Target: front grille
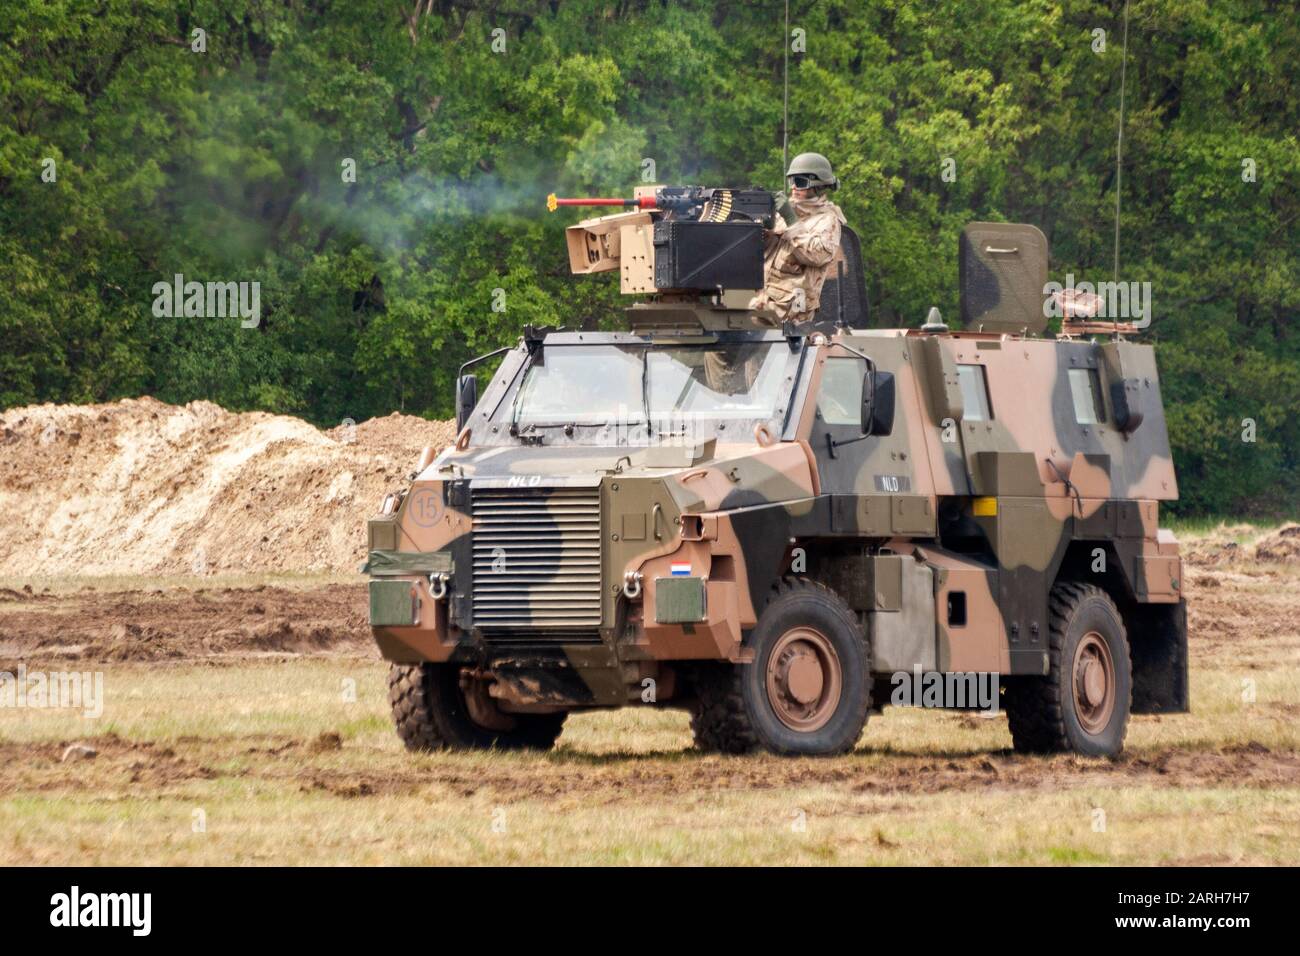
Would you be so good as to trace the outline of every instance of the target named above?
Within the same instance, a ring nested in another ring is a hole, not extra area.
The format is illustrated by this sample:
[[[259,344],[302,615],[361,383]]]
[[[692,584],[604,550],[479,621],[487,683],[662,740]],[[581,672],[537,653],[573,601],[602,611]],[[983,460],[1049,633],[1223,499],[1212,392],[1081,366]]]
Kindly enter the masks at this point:
[[[529,490],[506,488],[473,488],[471,502],[473,537],[473,621],[489,641],[517,643],[598,643],[601,617],[601,537],[599,488],[560,488]]]

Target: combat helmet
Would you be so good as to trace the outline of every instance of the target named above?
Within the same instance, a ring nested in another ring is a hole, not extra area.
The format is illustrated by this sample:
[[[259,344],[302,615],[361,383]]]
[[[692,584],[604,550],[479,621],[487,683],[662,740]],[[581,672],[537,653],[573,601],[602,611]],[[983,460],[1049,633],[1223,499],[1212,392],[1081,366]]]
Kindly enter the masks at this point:
[[[786,174],[787,180],[796,175],[808,177],[813,187],[826,188],[832,190],[838,189],[839,181],[834,175],[831,164],[825,156],[814,152],[808,152],[797,155],[791,162]]]

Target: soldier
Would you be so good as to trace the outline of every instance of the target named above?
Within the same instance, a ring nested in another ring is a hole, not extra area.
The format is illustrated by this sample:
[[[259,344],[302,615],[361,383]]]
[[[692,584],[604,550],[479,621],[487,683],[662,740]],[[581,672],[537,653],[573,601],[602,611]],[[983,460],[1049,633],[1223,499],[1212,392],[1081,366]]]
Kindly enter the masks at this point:
[[[819,297],[826,275],[839,253],[841,228],[846,221],[841,209],[825,195],[840,186],[829,161],[819,153],[804,153],[795,157],[786,173],[792,206],[799,218],[790,226],[778,215],[773,229],[766,234],[764,264],[765,288],[751,301],[749,308],[772,311],[782,320],[805,321],[811,319],[819,306]]]

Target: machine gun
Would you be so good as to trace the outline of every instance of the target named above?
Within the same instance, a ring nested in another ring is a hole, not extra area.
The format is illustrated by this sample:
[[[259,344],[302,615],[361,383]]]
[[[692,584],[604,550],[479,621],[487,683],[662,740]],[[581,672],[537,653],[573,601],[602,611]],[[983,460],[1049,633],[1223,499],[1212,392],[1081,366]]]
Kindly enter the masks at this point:
[[[728,291],[755,292],[763,286],[763,233],[774,225],[778,197],[762,189],[710,188],[691,186],[666,186],[637,188],[633,198],[559,198],[552,194],[546,201],[551,212],[562,206],[617,206],[629,211],[580,222],[565,231],[572,273],[579,275],[618,269],[622,293],[708,293],[720,295]]]
[[[776,203],[774,195],[762,189],[708,188],[693,186],[663,186],[630,199],[608,198],[557,198],[554,193],[547,197],[547,207],[552,212],[563,206],[616,206],[659,213],[665,218],[680,221],[718,222],[744,220],[759,222],[768,230],[772,227],[776,210]]]

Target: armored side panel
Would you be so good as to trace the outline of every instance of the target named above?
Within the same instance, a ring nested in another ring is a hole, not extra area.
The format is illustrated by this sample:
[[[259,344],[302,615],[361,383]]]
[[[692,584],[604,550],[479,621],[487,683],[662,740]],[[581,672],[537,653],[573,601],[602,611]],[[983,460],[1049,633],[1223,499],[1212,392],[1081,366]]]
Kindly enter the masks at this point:
[[[654,223],[655,283],[659,289],[762,289],[763,282],[762,225],[748,221],[708,222],[667,220]]]
[[[1045,304],[1048,260],[1048,243],[1042,232],[1033,225],[977,222],[969,224],[961,234],[959,253],[959,274],[962,321],[967,329],[1016,334],[1023,332],[1040,333],[1046,328]]]
[[[932,671],[937,667],[933,570],[908,555],[882,555],[872,559],[869,566],[874,593],[871,597],[875,609],[868,611],[872,651],[872,669],[878,673],[909,671],[919,667],[923,671]]]
[[[655,283],[654,226],[648,222],[637,222],[621,226],[620,232],[620,293],[625,294],[641,294],[656,292]]]

